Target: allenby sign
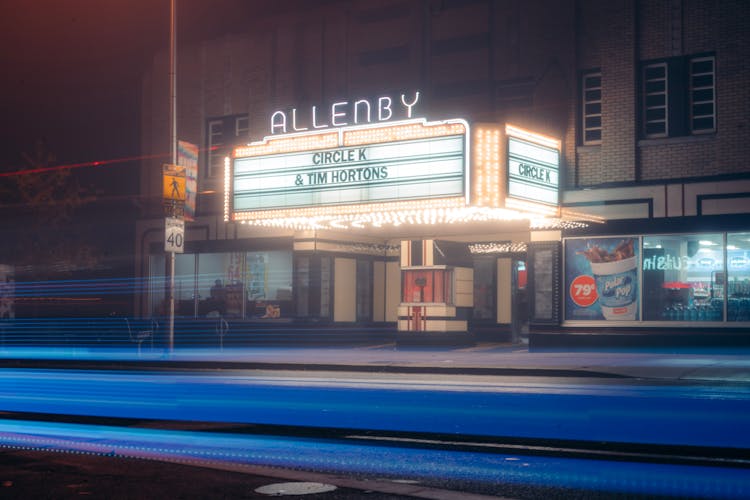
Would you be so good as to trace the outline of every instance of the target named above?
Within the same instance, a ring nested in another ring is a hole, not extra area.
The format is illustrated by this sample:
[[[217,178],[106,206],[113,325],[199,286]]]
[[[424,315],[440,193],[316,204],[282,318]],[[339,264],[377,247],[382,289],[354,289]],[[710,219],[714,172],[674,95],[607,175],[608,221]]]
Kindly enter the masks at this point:
[[[403,93],[397,96],[383,95],[373,99],[344,100],[335,102],[328,107],[313,106],[307,110],[299,110],[295,108],[288,110],[278,110],[271,114],[270,125],[271,134],[284,134],[336,127],[352,126],[413,118],[414,112],[413,108],[417,105],[420,99],[420,91],[407,94]]]

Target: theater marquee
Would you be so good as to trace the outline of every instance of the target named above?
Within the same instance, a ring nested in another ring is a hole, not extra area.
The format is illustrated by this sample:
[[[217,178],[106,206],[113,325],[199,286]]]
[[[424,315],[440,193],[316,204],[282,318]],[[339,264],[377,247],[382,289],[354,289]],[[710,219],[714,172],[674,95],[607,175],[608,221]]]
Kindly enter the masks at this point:
[[[283,211],[283,216],[310,216],[308,209],[315,208],[318,213],[335,207],[358,211],[375,203],[379,209],[390,206],[402,206],[404,202],[418,202],[421,207],[444,206],[444,200],[453,200],[454,204],[468,205],[468,153],[469,125],[463,120],[430,122],[420,119],[387,124],[357,126],[267,137],[262,141],[235,150],[228,178],[226,208],[228,221],[272,217],[276,211]]]

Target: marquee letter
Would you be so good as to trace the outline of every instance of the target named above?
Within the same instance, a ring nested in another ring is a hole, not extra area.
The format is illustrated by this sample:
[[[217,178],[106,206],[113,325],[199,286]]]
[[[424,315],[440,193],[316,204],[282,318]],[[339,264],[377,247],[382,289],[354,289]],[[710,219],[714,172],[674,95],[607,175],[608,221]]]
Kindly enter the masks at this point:
[[[317,122],[316,111],[316,107],[312,105],[312,123],[313,127],[317,129],[320,128],[324,128],[328,126],[327,124],[318,125]]]
[[[359,118],[358,111],[360,103],[366,105],[366,123],[371,123],[371,107],[369,101],[363,99],[355,102],[354,105],[354,124],[359,124]]]
[[[388,120],[392,117],[392,110],[391,108],[392,102],[391,98],[386,96],[387,97],[380,97],[378,100],[378,117],[379,121],[383,121]],[[384,116],[384,111],[388,111],[387,116]],[[383,104],[387,102],[387,104]]]
[[[271,130],[272,134],[276,133],[276,128],[280,128],[282,133],[287,133],[286,120],[286,114],[282,111],[277,111],[272,114],[271,121]],[[277,123],[277,116],[280,119]]]
[[[401,101],[403,105],[407,108],[407,117],[410,118],[412,117],[412,108],[415,106],[419,99],[420,93],[421,92],[417,91],[416,90],[414,99],[410,104],[406,102],[405,98],[405,94],[401,94]]]
[[[292,108],[292,127],[294,131],[304,131],[309,129],[306,127],[297,128],[296,112],[296,108]]]
[[[331,106],[331,118],[332,118],[331,122],[334,127],[339,126],[343,126],[347,125],[347,122],[337,123],[337,117],[346,117],[346,111],[337,112],[336,108],[342,106],[346,106],[349,102],[344,101],[335,103]]]

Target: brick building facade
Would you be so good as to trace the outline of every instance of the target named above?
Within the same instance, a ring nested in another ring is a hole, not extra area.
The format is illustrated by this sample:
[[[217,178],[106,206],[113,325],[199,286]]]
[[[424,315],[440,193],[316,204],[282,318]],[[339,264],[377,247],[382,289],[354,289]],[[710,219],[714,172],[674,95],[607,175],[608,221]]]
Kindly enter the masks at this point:
[[[750,114],[748,19],[745,1],[657,0],[618,0],[607,2],[589,0],[502,2],[489,0],[333,1],[307,3],[310,8],[249,18],[247,32],[178,48],[178,136],[201,147],[198,209],[199,223],[188,229],[189,239],[209,241],[255,239],[259,230],[222,223],[223,160],[233,146],[270,136],[272,111],[330,106],[333,102],[421,91],[420,115],[432,119],[463,118],[472,123],[514,124],[561,140],[561,205],[604,218],[608,223],[577,232],[555,231],[550,237],[562,247],[565,238],[626,233],[640,238],[672,222],[678,233],[697,223],[719,233],[750,229],[737,221],[738,214],[750,213],[750,182],[748,118]],[[167,54],[160,54],[143,80],[142,131],[143,155],[157,155],[168,147],[168,91]],[[161,159],[142,161],[141,194],[146,201],[137,243],[139,275],[149,275],[147,260],[156,247],[152,230],[161,214]],[[527,228],[509,224],[493,228],[492,239],[527,244],[543,239]],[[395,233],[389,236],[365,235],[363,241],[384,243],[403,237]],[[710,226],[710,215],[727,215],[730,226]],[[544,323],[563,325],[571,318],[562,311]],[[291,234],[263,233],[268,238],[298,238]],[[144,301],[139,307],[141,315],[152,312]],[[393,314],[383,312],[380,320],[393,320]]]

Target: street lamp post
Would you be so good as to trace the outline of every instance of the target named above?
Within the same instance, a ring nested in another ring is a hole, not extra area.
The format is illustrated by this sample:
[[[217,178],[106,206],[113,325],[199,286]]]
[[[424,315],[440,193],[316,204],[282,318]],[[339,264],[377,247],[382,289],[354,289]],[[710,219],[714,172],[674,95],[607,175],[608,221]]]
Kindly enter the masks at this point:
[[[169,135],[171,158],[171,165],[177,165],[177,131],[176,108],[177,99],[176,86],[176,0],[170,0],[170,49],[169,57],[170,61],[169,80],[170,89],[169,110],[169,115],[170,135]],[[170,270],[169,299],[169,350],[170,356],[173,352],[174,348],[175,295],[175,264],[176,256],[174,251],[169,252]],[[179,216],[176,212],[176,203],[171,203],[172,210],[171,217]]]

